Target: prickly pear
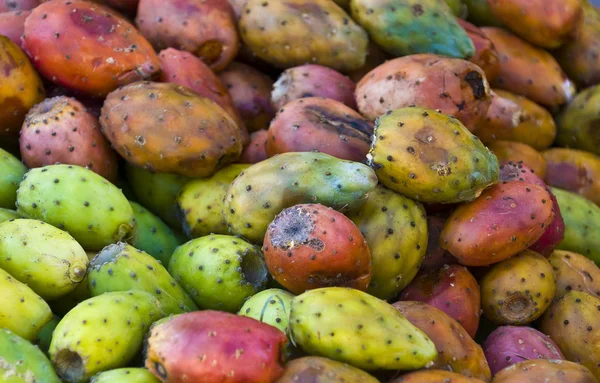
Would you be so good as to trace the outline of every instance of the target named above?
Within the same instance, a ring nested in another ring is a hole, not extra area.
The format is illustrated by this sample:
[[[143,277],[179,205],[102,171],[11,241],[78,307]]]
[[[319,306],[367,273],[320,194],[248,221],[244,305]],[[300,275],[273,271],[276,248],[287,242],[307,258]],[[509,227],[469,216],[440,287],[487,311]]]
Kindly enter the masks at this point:
[[[532,383],[561,383],[565,382],[574,383],[597,383],[598,381],[590,371],[590,370],[580,364],[571,362],[564,360],[528,360],[530,361],[521,362],[501,370],[494,378],[493,383],[519,383],[523,382]]]
[[[389,383],[462,383],[483,383],[484,381],[474,378],[467,377],[453,372],[442,370],[422,370],[415,372],[409,373],[393,380]]]
[[[501,166],[511,162],[518,165],[522,164],[534,171],[543,181],[546,177],[547,164],[542,154],[529,145],[518,142],[499,140],[488,143],[488,147],[497,157]]]
[[[283,333],[287,334],[289,325],[289,319],[291,302],[294,297],[294,295],[284,290],[274,288],[259,292],[248,299],[239,310],[238,315],[248,316],[280,329]]]
[[[367,373],[357,368],[350,365],[325,358],[312,356],[308,356],[292,360],[286,364],[283,376],[275,383],[358,383],[378,383],[379,381]]]
[[[600,206],[600,156],[587,152],[579,150],[562,148],[552,148],[542,153],[548,164],[546,178],[549,185],[580,194]]]
[[[29,16],[30,12],[29,10],[19,10],[17,11],[8,11],[4,12],[0,11],[0,34],[7,37],[15,44],[21,48],[21,37],[23,33],[25,20]]]
[[[498,54],[493,43],[485,34],[481,29],[463,19],[457,19],[458,23],[464,28],[475,47],[475,55],[467,59],[480,67],[485,72],[487,80],[489,81],[497,75],[499,68],[499,61]]]
[[[22,179],[27,171],[27,167],[20,162],[17,158],[8,152],[1,148],[0,149],[0,208],[13,209],[15,208],[15,204],[17,197],[17,190]]]
[[[41,350],[46,354],[48,354],[53,332],[61,319],[57,315],[53,315],[51,320],[44,325],[33,342],[32,343],[36,345]]]
[[[268,158],[268,155],[266,151],[266,142],[268,138],[268,130],[259,130],[254,132],[250,136],[250,142],[244,149],[238,161],[239,163],[246,164],[254,164],[262,161]]]
[[[440,246],[440,236],[449,213],[445,212],[440,213],[431,213],[427,215],[428,238],[427,249],[425,256],[421,265],[420,269],[424,271],[437,270],[446,265],[453,265],[458,263],[458,260],[447,251]]]
[[[2,208],[0,208],[0,223],[13,219],[15,219],[20,218],[20,216],[16,211]]]
[[[24,10],[30,10],[34,8],[39,4],[40,0],[5,0],[0,2],[0,12],[4,13],[5,12]]]
[[[552,266],[554,271],[556,284],[556,290],[555,297],[560,298],[571,290],[585,292],[600,298],[600,268],[592,261],[583,255],[573,252],[555,250],[548,260]]]
[[[121,368],[102,372],[92,377],[90,383],[111,383],[115,382],[124,383],[160,383],[160,381],[148,370],[144,368]]]
[[[600,112],[600,84],[580,91],[575,97],[566,107],[557,118],[558,131],[557,142],[558,145],[587,151],[600,156],[600,150],[598,147],[600,140],[596,133],[596,125],[598,121],[598,115]],[[599,28],[600,26],[600,14],[599,16]]]

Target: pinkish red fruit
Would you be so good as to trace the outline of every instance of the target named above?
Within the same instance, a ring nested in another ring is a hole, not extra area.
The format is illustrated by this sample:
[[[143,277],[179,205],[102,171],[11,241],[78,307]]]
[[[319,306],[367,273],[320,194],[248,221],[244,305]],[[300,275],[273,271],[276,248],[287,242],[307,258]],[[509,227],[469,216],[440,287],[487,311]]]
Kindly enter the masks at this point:
[[[25,11],[16,11],[0,13],[0,35],[4,35],[13,41],[18,46],[22,47],[21,35],[23,34],[25,21],[31,12],[27,10]]]

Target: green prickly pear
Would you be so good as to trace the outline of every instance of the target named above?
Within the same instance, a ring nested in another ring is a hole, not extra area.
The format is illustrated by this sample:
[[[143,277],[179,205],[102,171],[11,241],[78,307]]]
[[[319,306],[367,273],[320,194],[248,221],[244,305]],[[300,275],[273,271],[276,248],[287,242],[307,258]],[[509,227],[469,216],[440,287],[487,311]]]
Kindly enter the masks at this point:
[[[323,153],[299,152],[291,152],[275,156],[251,166],[236,178],[227,192],[224,199],[223,214],[231,232],[238,234],[255,243],[262,243],[268,226],[272,222],[276,215],[286,208],[303,203],[318,203],[339,210],[350,210],[359,207],[366,202],[367,194],[377,185],[377,177],[369,167],[360,163],[343,160]]]
[[[60,317],[53,315],[51,320],[44,325],[38,334],[36,338],[32,343],[38,346],[38,348],[46,354],[48,354],[53,332],[56,327],[60,321]]]
[[[34,340],[45,324],[51,320],[52,316],[51,309],[45,301],[26,285],[18,281],[5,271],[0,268],[0,328],[5,328],[30,341]]]
[[[92,297],[89,288],[88,278],[89,272],[88,272],[82,281],[79,283],[75,289],[66,295],[56,300],[51,301],[50,303],[53,313],[63,316],[78,304]],[[88,265],[96,255],[96,252],[86,252],[88,259]]]
[[[7,329],[0,329],[0,380],[4,383],[60,383],[60,380],[56,374],[50,362],[40,349],[24,339]]]
[[[415,277],[423,260],[427,249],[428,231],[425,213],[422,205],[381,186],[378,186],[369,193],[366,203],[359,209],[348,214],[349,218],[356,224],[364,236],[370,249],[372,263],[371,267],[372,275],[367,292],[381,299],[388,300],[398,295]]]
[[[367,370],[388,369],[420,369],[432,363],[438,355],[434,344],[423,332],[413,325],[390,304],[361,291],[348,288],[331,287],[311,290],[296,297],[292,302],[289,335],[293,343],[301,347],[305,351],[313,355],[323,356]]]
[[[0,208],[14,209],[17,195],[16,194],[19,184],[27,171],[27,167],[23,164],[13,155],[1,148],[0,149]]]
[[[39,219],[68,232],[87,250],[99,250],[109,244],[124,240],[133,240],[136,235],[136,226],[133,211],[128,201],[119,189],[99,175],[88,169],[73,165],[62,165],[58,164],[30,170],[26,175],[17,192],[17,204],[18,212],[25,218]]]
[[[20,215],[16,211],[8,209],[2,208],[0,208],[0,223],[13,219],[21,218],[20,217]]]
[[[200,308],[233,312],[237,312],[247,298],[266,288],[268,272],[261,250],[239,238],[223,235],[211,235],[191,240],[177,248],[170,261],[168,268],[170,274],[180,283],[183,288]]]
[[[558,130],[556,139],[558,145],[588,151],[600,156],[600,138],[597,133],[598,115],[600,112],[600,84],[585,89],[578,93],[557,118],[557,124]],[[600,12],[598,13],[599,24],[600,26]]]
[[[259,292],[248,299],[239,311],[238,315],[248,316],[273,326],[279,329],[283,332],[287,334],[289,325],[290,308],[294,295],[284,290],[274,288]]]
[[[88,282],[92,296],[97,296],[108,292],[138,290],[144,291],[153,295],[160,303],[165,314],[177,314],[197,310],[196,306],[179,284],[173,279],[164,266],[150,255],[123,242],[105,247],[90,263]]]
[[[160,381],[148,370],[144,368],[122,368],[108,371],[102,372],[92,377],[90,383],[111,383],[115,382],[120,383],[160,383]]]
[[[128,291],[126,292],[109,292],[82,302],[69,312],[59,323],[54,332],[49,352],[52,361],[59,376],[65,381],[71,383],[87,382],[94,375],[100,372],[125,366],[136,354],[141,348],[144,336],[154,321],[164,316],[160,303],[154,296],[142,291]]]
[[[85,251],[69,233],[58,229],[42,221],[27,219],[16,219],[0,224],[0,267],[9,273],[16,279],[26,284],[36,293],[46,300],[52,300],[62,297],[75,289],[85,276],[88,263],[88,258]]]

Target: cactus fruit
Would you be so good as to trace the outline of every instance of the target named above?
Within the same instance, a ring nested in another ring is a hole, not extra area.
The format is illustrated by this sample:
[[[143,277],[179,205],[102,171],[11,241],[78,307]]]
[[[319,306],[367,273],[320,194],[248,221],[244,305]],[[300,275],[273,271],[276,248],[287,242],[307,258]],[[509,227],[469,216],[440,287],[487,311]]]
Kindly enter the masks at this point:
[[[198,306],[203,309],[237,312],[247,298],[262,290],[266,287],[268,273],[263,256],[258,248],[238,238],[225,235],[211,235],[194,239],[178,247],[172,256],[167,270],[181,285]]]
[[[505,165],[511,162],[515,164],[522,164],[534,171],[543,181],[546,177],[547,164],[542,154],[529,145],[519,142],[499,140],[487,144],[488,148],[496,155],[499,161],[500,165]]]
[[[551,304],[556,291],[556,285],[552,266],[543,256],[530,250],[526,250],[515,256],[494,265],[484,276],[481,280],[481,294],[483,314],[493,322],[499,324],[522,325],[530,323],[539,318]]]
[[[442,370],[422,370],[416,372],[408,373],[389,382],[392,383],[462,383],[483,383],[484,381],[474,378],[467,377],[458,373]]]
[[[487,0],[464,0],[467,6],[468,12],[468,20],[478,25],[494,26],[498,27],[502,27],[503,25],[498,18],[493,15]]]
[[[309,289],[337,286],[348,287],[365,291],[371,279],[371,257],[368,245],[357,226],[348,218],[341,213],[319,204],[305,204],[289,207],[278,214],[269,226],[263,242],[263,250],[267,266],[274,279],[288,290],[295,294],[300,294]]]
[[[448,219],[441,235],[441,246],[459,259],[460,263],[469,266],[484,266],[493,264],[511,257],[526,249],[537,241],[543,234],[555,216],[550,193],[541,186],[518,181],[512,181],[495,185],[483,192],[476,200],[460,206],[454,211]]]
[[[600,206],[600,156],[580,150],[560,148],[552,148],[542,153],[548,164],[546,180],[549,185],[579,194]]]
[[[600,156],[600,150],[598,147],[600,140],[596,133],[596,125],[598,121],[598,115],[600,112],[600,84],[583,90],[577,94],[557,118],[558,131],[557,144],[563,146],[587,151]],[[600,14],[599,16],[599,28],[600,26]]]
[[[289,152],[322,152],[339,158],[358,162],[363,161],[369,150],[373,130],[372,123],[350,108],[336,100],[318,97],[308,97],[293,100],[282,107],[269,125],[266,151],[269,156]]]
[[[425,333],[434,343],[438,352],[438,358],[427,368],[447,370],[488,382],[491,380],[491,372],[481,347],[474,341],[460,324],[442,311],[422,302],[396,302],[393,306],[407,319],[415,326]]]
[[[458,263],[458,260],[447,251],[440,246],[440,237],[447,218],[449,214],[436,214],[427,214],[428,240],[425,256],[421,264],[420,269],[424,271],[431,271],[440,269],[445,265],[453,265]]]
[[[92,96],[101,98],[120,86],[152,77],[160,71],[160,64],[157,56],[152,47],[136,29],[121,15],[106,7],[82,0],[74,0],[68,1],[52,0],[43,3],[34,9],[26,20],[23,38],[23,47],[40,73],[45,77],[58,85]]]
[[[523,382],[532,383],[561,383],[565,382],[574,383],[597,383],[598,381],[590,371],[590,370],[580,364],[571,362],[564,360],[528,360],[530,361],[521,362],[506,368],[498,373],[494,378],[493,383],[519,383]]]
[[[430,109],[413,107],[391,111],[380,117],[376,123],[374,138],[368,158],[383,185],[414,200],[431,203],[451,203],[469,201],[479,196],[485,188],[497,182],[499,173],[498,159],[472,134],[456,119]]]
[[[291,304],[294,295],[284,290],[272,288],[272,289],[264,290],[247,299],[239,311],[238,315],[248,316],[277,328],[287,335],[289,324],[289,320]]]
[[[445,1],[429,0],[402,0],[398,1],[386,0],[351,0],[350,7],[353,18],[366,29],[372,40],[383,49],[396,57],[422,53],[431,53],[458,58],[472,57],[475,52],[473,43],[465,31],[458,23],[450,8]]]
[[[169,274],[164,266],[148,254],[124,243],[119,243],[105,247],[90,263],[88,282],[89,288],[92,296],[98,296],[107,292],[141,290],[153,295],[159,302],[164,313],[168,315],[198,310],[196,306],[186,293]]]
[[[523,361],[540,359],[563,360],[564,357],[557,345],[546,335],[530,327],[522,326],[501,326],[492,332],[487,338],[484,345],[484,351],[493,376],[501,370],[509,366]]]
[[[348,72],[348,76],[356,83],[360,81],[366,74],[370,72],[374,69],[389,59],[389,55],[384,52],[375,44],[370,40],[367,49],[367,55],[366,60],[364,65],[358,69]]]
[[[69,234],[41,221],[26,219],[16,219],[0,224],[0,267],[22,283],[26,283],[35,293],[47,300],[51,300],[59,298],[74,290],[85,276],[88,264],[88,258],[83,248]]]
[[[8,152],[1,148],[0,149],[0,208],[13,209],[15,208],[15,204],[17,197],[17,192],[19,185],[27,171],[27,167],[22,164],[17,158]]]
[[[61,319],[57,315],[53,315],[51,320],[44,325],[33,342],[32,343],[37,346],[40,350],[44,352],[44,354],[48,354],[53,332]]]
[[[60,383],[60,380],[54,371],[51,363],[39,348],[7,329],[3,328],[0,331],[0,359],[2,362],[0,365],[0,378],[3,382],[10,383],[26,383],[30,382],[43,383]]]
[[[124,383],[160,383],[160,381],[148,370],[144,368],[121,368],[102,372],[92,377],[90,383],[111,383],[115,382]]]
[[[281,154],[249,167],[236,178],[227,192],[224,199],[223,214],[231,231],[253,242],[262,244],[268,226],[282,209],[303,203],[318,203],[339,210],[347,211],[359,207],[366,202],[367,194],[377,185],[377,178],[374,171],[367,166],[359,163],[341,160],[323,153],[300,152]]]
[[[39,219],[68,232],[87,250],[98,250],[109,244],[122,240],[133,240],[137,233],[137,229],[133,211],[128,201],[119,189],[97,174],[90,170],[74,165],[52,165],[41,168],[31,169],[26,175],[17,192],[17,204],[18,211],[24,218]]]
[[[39,5],[40,0],[4,0],[0,2],[0,13],[8,12],[13,11],[23,11],[30,10],[34,8]]]
[[[5,328],[30,341],[34,340],[45,324],[49,322],[52,318],[52,313],[50,308],[44,300],[26,285],[20,282],[11,276],[4,270],[0,269],[0,297],[0,328]]]
[[[389,369],[419,369],[428,365],[435,361],[438,355],[434,344],[425,334],[406,319],[390,304],[361,291],[348,288],[331,287],[307,291],[293,299],[290,320],[290,337],[293,343],[301,347],[305,351],[315,356],[322,356],[346,363],[365,370]]]
[[[600,268],[592,261],[583,255],[573,252],[555,250],[548,260],[553,267],[556,284],[556,290],[555,297],[558,299],[570,291],[581,291],[600,298]]]
[[[0,223],[14,219],[20,218],[20,216],[16,211],[2,208],[0,208]]]
[[[498,54],[493,43],[485,34],[481,29],[463,19],[457,19],[458,23],[463,27],[473,42],[475,49],[475,55],[467,59],[480,67],[485,73],[486,77],[489,81],[497,75],[499,68],[499,63]]]
[[[110,292],[89,299],[79,304],[62,318],[54,332],[49,351],[50,357],[58,375],[65,381],[71,383],[87,382],[94,375],[100,372],[126,366],[141,348],[144,336],[153,322],[164,316],[159,302],[151,295],[142,291],[130,291],[126,292]]]
[[[185,381],[196,382],[250,383],[275,382],[283,373],[281,355],[287,340],[285,336],[280,330],[251,318],[217,311],[201,311],[179,315],[156,325],[151,329],[147,350],[146,367],[163,382],[181,382]]]
[[[0,34],[7,37],[15,44],[21,48],[21,37],[23,33],[24,29],[24,24],[26,19],[31,12],[28,10],[23,11],[19,10],[20,11],[10,11],[4,12],[0,11]]]
[[[467,8],[464,0],[445,0],[448,5],[452,11],[453,14],[458,18],[462,18],[466,17],[467,13]],[[461,19],[456,20],[460,22]]]
[[[52,312],[62,317],[78,304],[92,297],[91,296],[88,280],[89,272],[88,272],[82,281],[77,286],[74,290],[62,297],[56,300],[50,301]],[[91,262],[96,255],[96,252],[90,252],[86,252],[89,261]]]
[[[238,161],[239,163],[246,164],[254,164],[262,161],[267,159],[268,155],[266,151],[266,142],[268,138],[268,131],[263,129],[264,130],[258,130],[250,134],[250,142],[244,149]]]
[[[366,372],[345,363],[341,363],[333,360],[321,357],[309,356],[292,360],[286,364],[283,376],[275,383],[377,383],[380,382]]]
[[[459,265],[451,265],[427,272],[420,273],[402,292],[399,298],[403,301],[418,301],[423,302],[442,311],[462,325],[468,334],[474,338],[479,325],[481,306],[480,289],[478,283],[468,269]]]
[[[252,50],[253,54],[277,67],[287,68],[308,63],[317,64],[341,71],[355,70],[364,65],[367,52],[368,37],[366,32],[348,16],[345,11],[329,0],[283,0],[268,2],[261,0],[249,0],[244,8],[238,25],[243,42]]]
[[[309,97],[321,97],[334,100],[340,102],[353,109],[357,108],[356,102],[354,98],[355,84],[351,79],[336,71],[327,67],[319,65],[307,64],[287,69],[282,73],[274,84],[271,99],[272,104],[276,110],[280,110],[285,105],[290,102],[297,99]]]

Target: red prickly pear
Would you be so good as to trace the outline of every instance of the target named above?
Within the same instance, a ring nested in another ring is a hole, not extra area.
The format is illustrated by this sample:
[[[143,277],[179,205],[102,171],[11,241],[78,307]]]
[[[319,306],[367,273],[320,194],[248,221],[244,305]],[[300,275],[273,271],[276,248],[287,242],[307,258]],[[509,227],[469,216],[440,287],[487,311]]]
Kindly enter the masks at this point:
[[[268,138],[268,130],[259,130],[254,132],[250,136],[250,142],[244,149],[238,161],[239,163],[248,164],[254,164],[263,161],[269,157],[266,151],[266,142]]]
[[[24,27],[25,21],[31,12],[27,10],[25,11],[16,11],[0,13],[0,35],[3,35],[11,39],[18,46],[22,47],[21,37],[24,31]]]
[[[207,310],[178,315],[156,325],[151,329],[147,349],[146,367],[156,376],[164,382],[174,383],[191,382],[251,383],[275,382],[283,373],[282,360],[282,351],[288,341],[284,333],[276,328],[249,317],[235,315],[223,312]]]
[[[499,63],[498,54],[493,43],[485,34],[482,30],[465,20],[457,18],[458,23],[463,27],[474,44],[475,50],[475,55],[468,60],[472,62],[484,70],[484,71],[489,82],[497,75],[499,68]]]
[[[38,0],[0,0],[0,13],[15,11],[24,11],[34,9],[42,1]]]

